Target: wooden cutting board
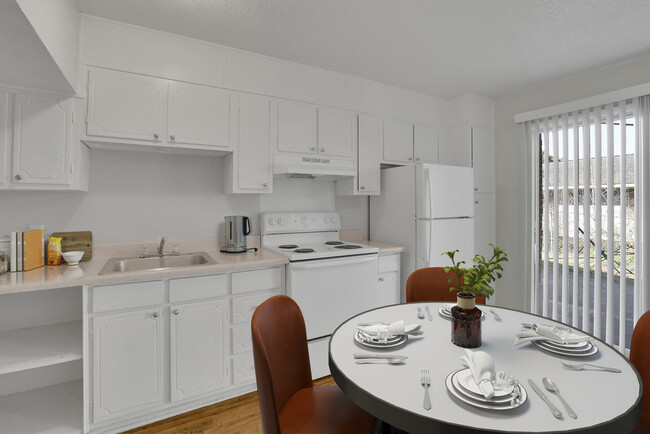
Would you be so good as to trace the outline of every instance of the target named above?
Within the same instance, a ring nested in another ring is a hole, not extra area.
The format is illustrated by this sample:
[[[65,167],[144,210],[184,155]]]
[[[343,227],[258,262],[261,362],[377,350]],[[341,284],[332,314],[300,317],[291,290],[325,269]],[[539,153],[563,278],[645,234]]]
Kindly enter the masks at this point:
[[[84,251],[85,253],[80,262],[89,261],[92,257],[92,231],[77,231],[75,232],[56,232],[49,235],[52,237],[62,238],[61,247],[62,252],[75,251]]]

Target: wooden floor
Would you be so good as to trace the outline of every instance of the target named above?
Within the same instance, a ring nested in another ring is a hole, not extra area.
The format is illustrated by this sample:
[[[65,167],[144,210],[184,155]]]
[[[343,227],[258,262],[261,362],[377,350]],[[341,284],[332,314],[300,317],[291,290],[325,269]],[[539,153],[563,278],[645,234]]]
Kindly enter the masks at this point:
[[[257,392],[253,392],[248,394],[170,418],[128,431],[126,433],[149,434],[154,433],[173,434],[218,434],[262,434],[262,430]],[[336,385],[331,375],[314,381],[314,385]]]

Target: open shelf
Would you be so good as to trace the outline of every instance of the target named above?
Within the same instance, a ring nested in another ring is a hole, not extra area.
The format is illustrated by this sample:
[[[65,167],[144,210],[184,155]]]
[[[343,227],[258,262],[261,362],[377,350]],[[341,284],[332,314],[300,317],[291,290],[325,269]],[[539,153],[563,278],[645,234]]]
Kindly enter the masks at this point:
[[[0,398],[0,420],[2,425],[0,431],[15,434],[36,434],[40,433],[59,434],[81,433],[83,421],[83,391],[82,380],[65,383],[6,396]]]
[[[63,363],[81,359],[83,355],[82,344],[82,321],[73,321],[59,324],[13,330],[0,333],[0,375]]]

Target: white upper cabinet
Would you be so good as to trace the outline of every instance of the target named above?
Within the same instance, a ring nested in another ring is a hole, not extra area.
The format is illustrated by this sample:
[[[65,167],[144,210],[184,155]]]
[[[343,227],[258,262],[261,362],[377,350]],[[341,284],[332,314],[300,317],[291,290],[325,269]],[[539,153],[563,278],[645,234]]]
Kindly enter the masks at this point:
[[[289,101],[279,101],[277,113],[278,128],[277,132],[278,136],[278,151],[308,154],[316,154],[318,149],[317,106]]]
[[[236,145],[236,150],[225,158],[225,192],[230,193],[272,193],[272,169],[270,155],[270,98],[249,94],[240,94],[233,97],[233,115],[236,119],[236,127],[232,138]]]
[[[349,157],[353,156],[356,143],[357,129],[357,117],[355,113],[344,110],[321,107],[318,110],[318,151],[320,155],[330,156]]]
[[[230,92],[215,88],[176,82],[169,82],[168,87],[168,117],[167,138],[169,143],[227,147],[229,143],[230,109]]]
[[[380,194],[380,159],[382,140],[382,124],[379,118],[363,114],[358,115],[358,135],[359,139],[358,162],[358,189],[361,194]]]
[[[93,69],[89,71],[87,135],[92,136],[120,139],[131,139],[156,143],[160,142],[165,130],[165,80],[151,77],[109,70]]]
[[[404,121],[392,119],[385,119],[383,124],[383,160],[387,162],[408,163],[413,161],[413,124]]]
[[[495,161],[494,129],[488,127],[470,126],[466,125],[447,129],[440,129],[439,163],[449,165],[468,167],[474,167],[474,191],[478,193],[494,193]]]
[[[31,184],[55,184],[66,185],[71,183],[72,172],[71,163],[72,100],[61,101],[47,96],[16,95],[14,110],[13,165],[13,181],[18,183]]]
[[[174,148],[197,149],[216,149],[226,151],[230,149],[230,131],[231,127],[230,104],[230,92],[218,88],[182,83],[170,80],[117,71],[90,68],[88,80],[88,110],[86,134],[90,142],[137,144],[144,145],[166,145]]]
[[[414,161],[417,163],[421,163],[438,164],[438,153],[439,149],[438,142],[438,131],[436,128],[422,124],[414,124],[414,131],[413,145]]]

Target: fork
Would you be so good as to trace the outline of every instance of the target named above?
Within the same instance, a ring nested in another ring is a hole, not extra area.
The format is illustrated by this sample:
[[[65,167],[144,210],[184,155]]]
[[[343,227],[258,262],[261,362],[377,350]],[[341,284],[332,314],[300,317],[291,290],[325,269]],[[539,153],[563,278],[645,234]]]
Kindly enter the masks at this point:
[[[490,309],[490,311],[494,316],[495,321],[500,322],[502,322],[502,319],[497,313],[494,309]]]
[[[423,406],[425,410],[431,410],[431,403],[429,395],[429,388],[431,383],[430,378],[429,370],[422,369],[421,372],[421,383],[425,390]]]
[[[585,366],[590,366],[597,370],[601,370],[611,372],[619,373],[623,372],[620,369],[607,367],[585,363],[573,364],[569,364],[562,362],[561,362],[563,365],[569,369],[578,371],[581,370],[586,369]]]

